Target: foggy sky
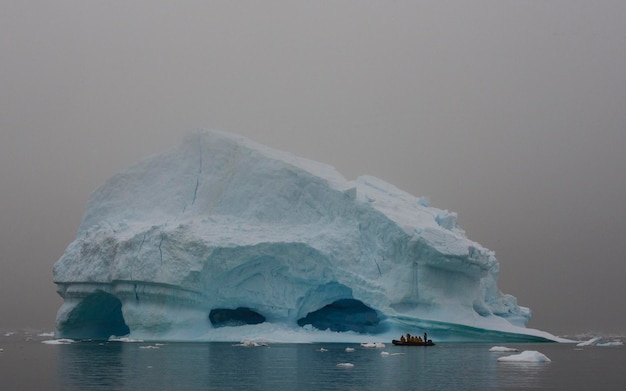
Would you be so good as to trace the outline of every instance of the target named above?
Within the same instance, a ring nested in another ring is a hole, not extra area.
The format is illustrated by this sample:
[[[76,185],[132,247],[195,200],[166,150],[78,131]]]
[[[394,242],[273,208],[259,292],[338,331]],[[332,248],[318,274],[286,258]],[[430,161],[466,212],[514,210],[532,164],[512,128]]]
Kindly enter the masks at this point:
[[[318,2],[142,1],[0,1],[0,329],[35,327],[53,330],[55,314],[61,303],[52,280],[52,266],[75,236],[89,194],[106,179],[137,160],[178,144],[186,132],[197,127],[235,132],[266,145],[335,166],[348,180],[364,173],[377,176],[417,196],[428,196],[433,206],[457,212],[468,237],[495,251],[500,264],[499,288],[533,310],[530,326],[558,334],[592,331],[626,333],[626,255],[626,3],[622,1],[322,1]]]

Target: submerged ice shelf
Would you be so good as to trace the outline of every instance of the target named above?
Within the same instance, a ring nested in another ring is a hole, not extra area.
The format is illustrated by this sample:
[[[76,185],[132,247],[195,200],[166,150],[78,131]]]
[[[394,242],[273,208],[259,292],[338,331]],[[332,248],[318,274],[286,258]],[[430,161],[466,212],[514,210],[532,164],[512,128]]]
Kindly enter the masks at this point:
[[[345,339],[363,335],[386,336],[426,329],[433,338],[452,340],[502,340],[523,341],[556,340],[551,334],[526,328],[531,311],[517,304],[515,297],[501,293],[497,287],[499,264],[492,252],[467,238],[452,212],[431,207],[425,199],[417,198],[377,178],[364,176],[348,182],[332,167],[273,150],[236,135],[213,131],[196,131],[189,134],[180,146],[139,162],[109,179],[91,195],[77,236],[54,266],[54,281],[64,302],[57,315],[57,337],[105,339],[114,334],[154,340],[238,340],[237,334],[280,330],[286,335],[292,332],[315,341]]]

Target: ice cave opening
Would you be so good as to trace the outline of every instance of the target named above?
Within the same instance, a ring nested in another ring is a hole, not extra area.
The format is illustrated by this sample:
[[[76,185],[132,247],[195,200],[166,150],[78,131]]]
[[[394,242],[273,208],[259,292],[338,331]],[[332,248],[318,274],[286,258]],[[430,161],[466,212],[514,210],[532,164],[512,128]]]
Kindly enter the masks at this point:
[[[368,333],[375,334],[383,331],[380,325],[381,319],[376,311],[359,300],[351,299],[340,299],[315,311],[308,313],[306,317],[299,319],[297,322],[300,327],[309,324],[318,329],[323,330],[329,329],[337,332],[354,331],[360,333]]]
[[[63,337],[77,339],[107,340],[112,336],[123,336],[129,334],[130,330],[123,317],[122,310],[122,303],[118,298],[101,290],[98,290],[85,297],[69,314],[66,321],[58,328]]]
[[[264,316],[254,311],[247,307],[239,307],[235,309],[218,308],[210,310],[209,319],[213,327],[238,326],[256,324],[262,323],[266,320]]]

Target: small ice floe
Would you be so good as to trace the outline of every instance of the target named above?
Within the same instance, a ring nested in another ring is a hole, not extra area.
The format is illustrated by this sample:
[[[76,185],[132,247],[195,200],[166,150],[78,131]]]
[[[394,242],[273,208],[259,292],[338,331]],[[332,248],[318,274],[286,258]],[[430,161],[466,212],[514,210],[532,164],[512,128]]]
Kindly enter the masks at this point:
[[[265,342],[261,341],[248,340],[246,339],[237,344],[231,345],[234,346],[252,347],[256,347],[267,346],[269,345]]]
[[[603,347],[623,346],[623,342],[619,341],[609,341],[611,342],[598,343],[594,346]]]
[[[139,346],[140,349],[159,349],[159,346],[151,345],[146,345],[142,346]]]
[[[549,358],[543,354],[537,351],[523,351],[522,353],[514,355],[506,356],[498,358],[498,361],[511,362],[532,362],[536,363],[543,362],[552,362]]]
[[[12,336],[12,335],[16,334],[16,332],[10,331],[11,332],[7,332],[3,335],[6,337]]]
[[[346,362],[344,363],[339,363],[338,362],[337,367],[346,368],[353,368],[354,366],[354,364]]]
[[[593,346],[597,344],[601,339],[601,337],[595,337],[585,341],[581,342],[576,345],[578,347],[589,346]]]
[[[145,340],[138,339],[134,339],[127,337],[115,337],[111,336],[108,340],[110,342],[115,342],[134,343],[143,343],[144,341]]]
[[[37,334],[37,336],[42,337],[54,337],[54,332],[44,332]]]
[[[345,349],[345,352],[354,352],[355,350],[354,348],[348,347]]]
[[[42,343],[47,344],[53,345],[57,345],[70,344],[76,342],[76,341],[71,339],[61,338],[62,339],[46,340],[42,341]]]
[[[518,349],[501,346],[494,346],[488,350],[491,352],[518,352]]]
[[[361,347],[366,348],[385,348],[385,344],[381,342],[369,342],[367,343],[361,343]]]
[[[381,354],[381,356],[385,357],[390,356],[403,355],[406,353],[390,353],[386,351],[383,351],[379,354]]]
[[[321,348],[315,351],[323,352],[325,352],[328,350],[326,349],[322,347],[323,348]]]

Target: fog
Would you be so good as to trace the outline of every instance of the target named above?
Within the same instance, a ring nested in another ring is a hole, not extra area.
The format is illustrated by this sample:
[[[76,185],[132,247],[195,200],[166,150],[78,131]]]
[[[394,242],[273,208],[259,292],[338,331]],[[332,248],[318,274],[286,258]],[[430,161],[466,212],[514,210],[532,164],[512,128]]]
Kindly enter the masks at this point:
[[[348,180],[364,173],[377,176],[417,196],[427,196],[435,207],[455,211],[469,238],[495,251],[501,267],[499,288],[533,310],[530,326],[558,334],[592,331],[608,333],[626,333],[626,270],[623,243],[626,227],[626,1],[343,1],[339,2],[121,1],[0,2],[0,329],[23,327],[53,328],[55,314],[61,303],[52,280],[52,266],[76,234],[89,194],[106,179],[141,158],[179,144],[186,132],[197,127],[235,132],[272,147],[335,166]]]

